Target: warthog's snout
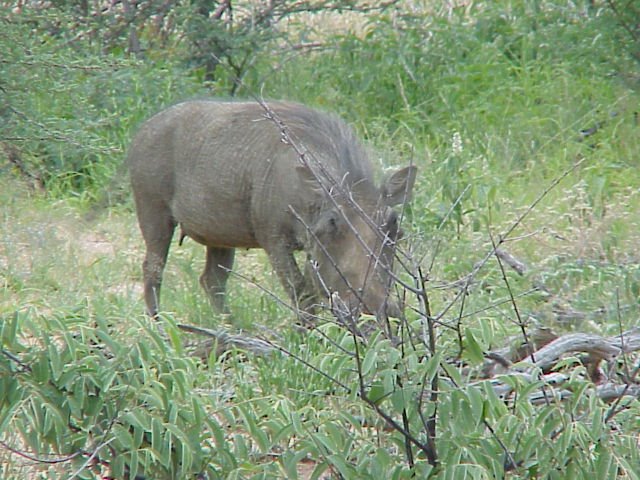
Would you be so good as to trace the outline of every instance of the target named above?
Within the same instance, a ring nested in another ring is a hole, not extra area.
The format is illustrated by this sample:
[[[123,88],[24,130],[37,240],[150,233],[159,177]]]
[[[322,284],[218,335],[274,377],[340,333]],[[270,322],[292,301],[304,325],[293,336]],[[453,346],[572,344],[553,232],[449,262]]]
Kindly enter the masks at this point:
[[[348,307],[350,312],[360,312],[367,315],[379,316],[383,314],[392,318],[400,318],[402,311],[397,301],[391,298],[385,298],[381,304],[379,299],[370,300],[368,301],[354,294],[348,294],[344,300],[344,302]]]

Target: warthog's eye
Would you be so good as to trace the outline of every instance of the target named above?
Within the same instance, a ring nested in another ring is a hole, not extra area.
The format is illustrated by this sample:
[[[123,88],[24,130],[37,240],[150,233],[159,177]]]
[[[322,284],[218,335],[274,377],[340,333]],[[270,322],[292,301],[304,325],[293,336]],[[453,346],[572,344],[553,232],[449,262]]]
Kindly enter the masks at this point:
[[[394,241],[398,238],[398,214],[394,211],[390,211],[385,222],[384,227],[383,227],[389,238]]]
[[[315,236],[319,239],[336,237],[340,233],[342,225],[344,221],[342,218],[340,213],[334,210],[331,210],[321,215],[321,216],[313,227],[312,230]]]

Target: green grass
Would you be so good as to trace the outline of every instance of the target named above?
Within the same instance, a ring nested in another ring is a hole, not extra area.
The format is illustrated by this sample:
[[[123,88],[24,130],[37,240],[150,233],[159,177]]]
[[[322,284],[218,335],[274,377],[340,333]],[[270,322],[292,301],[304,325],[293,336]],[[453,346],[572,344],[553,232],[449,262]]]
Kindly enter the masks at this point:
[[[196,281],[203,264],[203,248],[192,242],[172,246],[163,289],[163,315],[175,322],[220,326],[270,337],[294,355],[263,358],[226,355],[198,364],[182,347],[166,345],[153,334],[154,326],[145,318],[140,285],[143,248],[133,212],[126,207],[107,212],[94,223],[86,223],[74,202],[51,201],[5,181],[3,191],[3,282],[0,312],[5,323],[17,314],[19,343],[7,342],[6,347],[21,345],[22,355],[35,355],[42,346],[48,362],[54,345],[70,365],[88,364],[82,355],[68,351],[71,336],[81,335],[76,352],[95,341],[106,344],[119,363],[87,351],[84,355],[106,362],[100,372],[112,370],[114,386],[132,374],[143,392],[156,382],[185,382],[169,401],[210,412],[209,423],[185,444],[206,446],[195,459],[209,465],[210,472],[290,478],[301,458],[309,456],[319,463],[330,455],[332,468],[351,478],[376,478],[394,470],[402,478],[401,437],[386,432],[387,441],[378,439],[383,425],[356,396],[310,368],[308,364],[354,389],[353,360],[319,336],[294,333],[291,314],[253,283],[283,295],[262,253],[239,252],[237,269],[251,279],[251,283],[235,277],[230,282],[231,319],[214,315]],[[523,277],[508,272],[509,286],[515,295],[530,290],[535,280],[541,280],[556,297],[552,302],[538,292],[516,300],[522,315],[532,314],[543,324],[561,332],[570,329],[607,334],[635,325],[640,271],[633,246],[637,240],[637,202],[634,194],[611,195],[604,217],[585,203],[585,184],[566,182],[533,210],[514,235],[524,236],[505,247],[528,264],[529,272]],[[437,288],[441,283],[458,279],[491,249],[488,228],[475,231],[465,224],[459,231],[436,230],[427,238],[418,225],[409,238],[419,254],[427,254],[424,265],[433,264],[429,289],[435,313],[453,300],[456,290]],[[450,326],[462,321],[484,349],[499,346],[505,337],[518,332],[508,292],[495,260],[482,269],[461,311],[456,305],[442,320]],[[470,421],[475,413],[469,396],[444,387],[441,402],[439,448],[454,476],[466,462],[471,470],[501,472],[501,466],[491,459],[500,451],[467,442],[463,449],[476,448],[478,454],[454,454],[462,438],[483,438],[483,427]],[[539,427],[520,423],[526,411],[517,411],[506,418],[494,400],[485,400],[499,410],[484,417],[501,431],[502,441],[522,442],[507,432],[515,431],[526,438]],[[129,409],[165,422],[179,421],[139,401],[141,397],[123,392],[115,395],[116,408],[110,412],[126,424]],[[395,350],[376,342],[376,374],[369,373],[371,385],[384,385],[395,360],[386,357]],[[489,226],[494,235],[505,230],[530,204],[515,204]],[[562,324],[555,304],[594,314],[577,324]],[[354,346],[348,334],[333,326],[324,329],[328,337],[349,350]],[[439,334],[439,349],[453,355],[457,350],[455,336],[445,329]],[[532,456],[539,463],[556,462],[552,445],[539,444]],[[151,453],[148,468],[162,476],[161,462]],[[38,467],[41,477],[71,470]],[[555,406],[552,414],[565,423],[565,407]],[[418,355],[407,363],[413,369],[425,368]],[[110,432],[127,445],[127,430]],[[594,406],[577,403],[575,409],[593,411]],[[18,472],[20,463],[12,459],[10,472]],[[411,219],[417,224],[418,213],[414,203]],[[567,441],[585,441],[583,432]],[[91,377],[92,369],[85,365],[83,376]],[[453,429],[452,421],[458,417],[463,423]],[[342,465],[340,458],[349,458],[352,465]],[[429,471],[423,459],[420,472]],[[21,444],[14,435],[4,438]],[[623,436],[614,443],[622,449]],[[595,311],[605,306],[605,315]],[[389,400],[397,408],[399,399]]]

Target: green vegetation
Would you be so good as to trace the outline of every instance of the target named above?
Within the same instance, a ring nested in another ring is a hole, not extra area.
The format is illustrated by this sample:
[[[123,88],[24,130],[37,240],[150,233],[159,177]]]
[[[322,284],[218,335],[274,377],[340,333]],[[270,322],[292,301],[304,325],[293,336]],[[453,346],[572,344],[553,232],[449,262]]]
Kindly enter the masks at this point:
[[[105,2],[0,2],[0,339],[0,478],[351,478],[640,478],[638,353],[630,351],[591,365],[585,355],[564,356],[556,368],[564,377],[558,387],[536,367],[494,369],[486,380],[487,353],[515,343],[534,342],[544,327],[558,334],[583,332],[611,337],[638,326],[640,287],[640,124],[640,9],[631,1],[533,1],[439,2],[435,1],[389,2],[386,8],[368,9],[356,2],[146,1]],[[162,107],[185,98],[210,95],[291,99],[341,114],[376,149],[379,168],[413,162],[421,168],[415,194],[404,218],[406,265],[399,273],[418,293],[398,292],[407,300],[406,319],[389,324],[401,345],[378,333],[364,340],[330,319],[312,333],[295,330],[293,314],[269,293],[285,298],[262,252],[242,252],[229,289],[231,317],[213,314],[196,280],[204,263],[203,249],[190,240],[172,249],[162,291],[167,338],[145,317],[141,289],[142,245],[121,163],[135,125]],[[194,357],[194,338],[176,327],[183,322],[267,338],[280,348],[268,356],[231,350]],[[625,395],[605,398],[603,376],[611,385],[626,386]],[[525,265],[521,273],[510,267],[509,255]],[[98,217],[87,221],[87,213],[98,208]],[[503,398],[497,387],[512,387]]]

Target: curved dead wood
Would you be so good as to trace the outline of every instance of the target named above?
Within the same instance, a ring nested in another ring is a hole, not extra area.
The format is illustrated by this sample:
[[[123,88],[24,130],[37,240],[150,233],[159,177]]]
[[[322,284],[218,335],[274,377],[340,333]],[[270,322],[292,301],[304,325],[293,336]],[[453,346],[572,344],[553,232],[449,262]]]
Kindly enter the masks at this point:
[[[541,381],[540,389],[531,393],[527,399],[534,405],[555,401],[561,401],[573,396],[573,391],[561,387],[572,378],[570,373],[556,372],[537,374],[535,369],[539,368],[543,372],[550,372],[566,354],[582,354],[580,362],[586,366],[586,374],[595,385],[594,392],[602,400],[608,402],[627,396],[640,399],[640,385],[632,383],[621,384],[610,381],[599,366],[603,360],[613,360],[621,354],[640,351],[640,328],[634,328],[619,335],[604,337],[596,334],[578,333],[567,334],[556,338],[549,330],[542,338],[543,345],[523,358],[519,358],[517,352],[522,350],[520,341],[514,346],[504,348],[487,354],[485,364],[482,369],[483,374],[493,373],[488,381],[495,393],[504,398],[511,394],[518,378],[527,383]],[[513,367],[513,360],[519,362],[517,367]],[[505,375],[495,376],[496,372],[503,372]]]
[[[563,355],[569,353],[583,352],[600,359],[608,360],[615,357],[621,353],[622,349],[614,345],[611,341],[599,335],[582,333],[573,333],[564,335],[552,341],[535,352],[522,362],[525,368],[530,368],[528,364],[532,364],[544,370],[552,368]]]
[[[245,351],[260,355],[267,355],[272,353],[277,350],[271,345],[263,340],[253,337],[242,335],[237,335],[231,334],[222,329],[214,330],[193,325],[183,324],[177,324],[178,328],[183,331],[208,337],[208,340],[196,346],[195,356],[206,357],[214,347],[218,355],[230,349],[236,349]]]

